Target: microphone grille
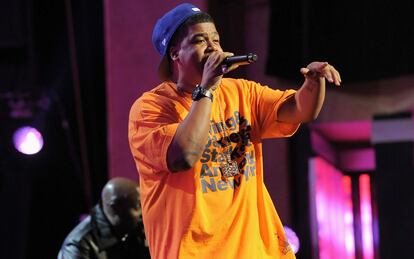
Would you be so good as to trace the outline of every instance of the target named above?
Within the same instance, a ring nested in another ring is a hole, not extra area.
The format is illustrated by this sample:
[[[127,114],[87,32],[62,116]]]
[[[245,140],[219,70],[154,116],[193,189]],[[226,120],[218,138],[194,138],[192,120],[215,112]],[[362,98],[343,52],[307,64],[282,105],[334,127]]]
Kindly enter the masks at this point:
[[[249,53],[248,56],[248,62],[251,63],[252,63],[258,60],[258,55],[253,53]]]

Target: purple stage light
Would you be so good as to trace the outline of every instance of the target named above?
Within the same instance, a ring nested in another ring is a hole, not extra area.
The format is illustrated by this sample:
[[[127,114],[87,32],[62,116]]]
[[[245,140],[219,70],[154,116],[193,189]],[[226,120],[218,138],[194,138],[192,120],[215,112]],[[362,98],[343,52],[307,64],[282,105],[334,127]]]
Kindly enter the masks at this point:
[[[40,132],[36,129],[32,127],[26,126],[20,128],[16,130],[13,136],[13,142],[16,149],[20,152],[27,155],[32,155],[37,153],[42,149],[43,145],[43,138]]]
[[[286,226],[283,226],[284,230],[289,243],[292,249],[295,254],[298,252],[300,246],[300,242],[298,237],[294,231],[290,228]]]

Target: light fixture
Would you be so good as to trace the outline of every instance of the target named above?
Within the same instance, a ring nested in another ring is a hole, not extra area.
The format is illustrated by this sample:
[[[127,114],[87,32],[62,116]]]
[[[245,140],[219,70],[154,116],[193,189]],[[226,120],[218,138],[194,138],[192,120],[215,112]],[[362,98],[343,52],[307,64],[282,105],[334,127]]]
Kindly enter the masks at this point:
[[[37,153],[42,149],[43,145],[43,138],[41,133],[35,128],[29,126],[25,126],[16,130],[14,134],[13,135],[13,139],[14,147],[20,152],[27,155],[32,155]]]

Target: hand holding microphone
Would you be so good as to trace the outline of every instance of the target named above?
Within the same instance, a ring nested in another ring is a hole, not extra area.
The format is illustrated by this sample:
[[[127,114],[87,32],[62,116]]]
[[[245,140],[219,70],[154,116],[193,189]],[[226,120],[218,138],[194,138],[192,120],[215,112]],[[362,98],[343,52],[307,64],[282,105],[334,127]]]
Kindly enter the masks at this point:
[[[218,77],[222,78],[223,74],[225,74],[237,68],[241,65],[247,65],[255,62],[258,58],[257,54],[250,53],[246,55],[230,56],[234,54],[230,52],[215,52],[211,52],[204,65],[203,74],[203,78],[202,85],[206,86],[210,85],[213,90],[218,82]],[[224,58],[220,55],[225,55],[228,56]],[[220,69],[221,66],[221,73],[216,69]]]

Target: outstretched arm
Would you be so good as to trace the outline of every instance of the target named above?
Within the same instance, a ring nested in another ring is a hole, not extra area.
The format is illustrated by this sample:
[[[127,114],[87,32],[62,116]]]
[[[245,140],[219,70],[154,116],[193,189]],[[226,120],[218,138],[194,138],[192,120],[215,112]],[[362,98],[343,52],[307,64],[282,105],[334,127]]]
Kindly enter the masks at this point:
[[[331,65],[326,62],[312,62],[305,68],[301,68],[300,72],[304,75],[305,79],[303,84],[293,97],[285,101],[279,109],[278,108],[277,120],[281,122],[294,123],[301,123],[310,121],[316,119],[322,107],[325,95],[325,80],[338,86],[341,84],[341,78],[339,72]]]

